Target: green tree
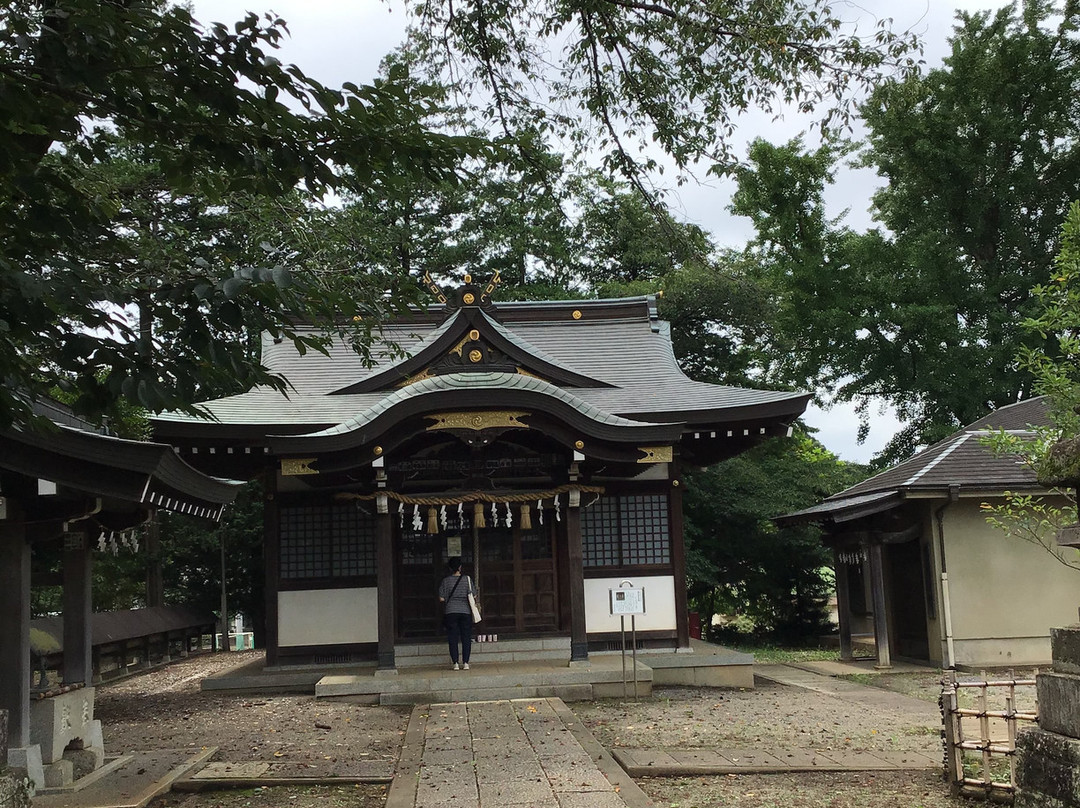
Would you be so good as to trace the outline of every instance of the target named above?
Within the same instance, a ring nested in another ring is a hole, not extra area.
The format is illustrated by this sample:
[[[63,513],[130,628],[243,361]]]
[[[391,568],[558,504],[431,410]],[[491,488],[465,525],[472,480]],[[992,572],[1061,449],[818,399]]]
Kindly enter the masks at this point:
[[[1044,548],[1065,565],[1080,570],[1080,553],[1058,547],[1055,538],[1058,530],[1077,521],[1076,487],[1080,480],[1080,203],[1073,202],[1062,227],[1061,248],[1055,260],[1053,276],[1047,283],[1036,286],[1030,291],[1036,306],[1035,314],[1023,321],[1022,328],[1041,338],[1035,345],[1021,347],[1016,362],[1033,376],[1035,394],[1047,396],[1050,425],[1035,427],[1032,437],[1000,430],[986,440],[995,452],[1014,456],[1034,471],[1037,479],[1053,492],[1053,497],[1008,492],[1002,502],[983,503],[988,522],[1014,536]]]
[[[382,294],[373,297],[350,272],[312,274],[273,260],[251,265],[221,265],[215,252],[153,272],[141,266],[118,216],[118,200],[94,172],[119,139],[158,171],[165,191],[181,198],[191,193],[212,204],[238,193],[279,199],[300,189],[313,200],[340,185],[343,168],[357,181],[384,181],[421,174],[442,179],[453,177],[462,156],[479,148],[471,139],[437,135],[418,125],[425,112],[423,99],[410,98],[394,80],[336,90],[322,86],[295,67],[283,65],[272,55],[286,29],[282,19],[250,15],[233,26],[200,26],[185,8],[149,0],[128,3],[18,0],[7,8],[0,34],[0,373],[0,427],[28,418],[27,401],[56,386],[71,388],[76,411],[94,416],[116,398],[127,397],[152,410],[191,407],[197,381],[205,392],[258,383],[284,385],[243,350],[242,329],[267,330],[307,350],[323,348],[325,339],[300,335],[295,322],[311,319],[365,343],[388,302]],[[188,352],[175,357],[147,347],[148,332],[133,313],[137,305],[147,319],[179,334]]]
[[[881,85],[860,109],[870,134],[860,162],[876,169],[886,183],[874,198],[873,213],[884,229],[858,234],[825,216],[822,194],[847,146],[830,144],[808,152],[798,140],[780,147],[756,142],[750,152],[750,167],[741,172],[733,210],[752,218],[759,234],[753,248],[776,306],[778,377],[790,383],[819,385],[840,400],[887,400],[909,424],[888,445],[881,459],[894,461],[1030,391],[1031,375],[1011,361],[1018,349],[1039,339],[1019,326],[1034,311],[1028,289],[1048,279],[1058,242],[1056,229],[1080,181],[1080,44],[1076,32],[1080,17],[1078,5],[1029,0],[994,13],[960,14],[944,67]]]
[[[801,431],[792,439],[775,438],[716,466],[686,476],[685,506],[689,589],[691,600],[704,615],[721,614],[745,616],[754,624],[756,634],[786,641],[802,640],[824,632],[827,622],[826,604],[832,584],[829,553],[821,541],[820,530],[812,525],[777,528],[771,517],[805,508],[865,477],[866,468],[840,461],[810,436]]]
[[[725,172],[732,163],[731,143],[737,117],[752,108],[777,113],[787,105],[815,114],[823,125],[847,123],[851,99],[874,84],[883,73],[913,67],[914,35],[892,33],[884,22],[865,38],[845,23],[825,0],[789,0],[717,4],[692,0],[547,0],[529,5],[502,0],[468,0],[452,3],[429,0],[413,4],[412,42],[423,59],[477,100],[479,115],[508,136],[525,129],[559,137],[578,153],[600,154],[609,173],[624,175],[638,190],[645,190],[645,173],[658,167],[645,149],[660,147],[682,172],[699,162]]]

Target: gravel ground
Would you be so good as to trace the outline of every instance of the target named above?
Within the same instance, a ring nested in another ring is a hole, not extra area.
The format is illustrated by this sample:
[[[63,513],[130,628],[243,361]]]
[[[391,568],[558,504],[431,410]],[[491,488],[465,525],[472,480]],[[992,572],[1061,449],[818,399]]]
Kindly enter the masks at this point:
[[[835,697],[758,679],[755,690],[727,690],[681,687],[654,688],[652,699],[633,704],[607,700],[573,705],[575,711],[602,744],[608,747],[756,748],[766,751],[774,746],[825,750],[829,749],[921,751],[936,756],[940,754],[939,723],[916,719],[897,709],[849,704]]]
[[[336,776],[364,774],[371,761],[396,763],[409,714],[409,708],[365,706],[333,701],[316,701],[313,696],[283,695],[254,696],[204,693],[198,689],[202,677],[256,658],[261,651],[196,656],[98,689],[94,714],[103,721],[105,748],[110,754],[133,749],[166,749],[220,747],[215,760],[231,762],[262,761],[271,763],[271,776]]]
[[[357,773],[358,761],[396,762],[410,709],[357,705],[302,696],[224,695],[199,691],[199,679],[225,668],[252,661],[260,651],[199,656],[98,688],[96,713],[104,724],[106,749],[221,747],[216,760],[235,762],[259,760],[271,763],[271,775],[324,775]],[[653,697],[631,705],[614,699],[570,706],[605,746],[751,747],[765,749],[781,746],[828,749],[924,751],[939,754],[938,726],[919,722],[895,708],[853,706],[838,698],[762,681],[755,690],[671,687],[655,689]],[[707,808],[735,805],[745,808],[957,808],[968,805],[949,798],[940,777],[931,773],[839,774],[818,773],[643,779],[640,783],[659,808]],[[343,786],[326,788],[270,788],[229,792],[166,795],[154,803],[154,808],[316,808],[382,808],[387,790],[381,786]]]

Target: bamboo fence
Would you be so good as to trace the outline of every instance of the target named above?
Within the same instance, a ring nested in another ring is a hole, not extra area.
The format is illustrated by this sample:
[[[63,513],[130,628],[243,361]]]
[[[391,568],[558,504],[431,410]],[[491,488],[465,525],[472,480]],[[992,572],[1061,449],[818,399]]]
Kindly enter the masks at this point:
[[[1016,772],[1016,737],[1020,722],[1037,723],[1037,711],[1034,678],[1017,679],[1011,671],[1000,678],[990,678],[984,671],[979,680],[959,681],[954,671],[946,671],[943,677],[940,701],[944,727],[943,736],[946,778],[953,793],[1011,803],[1015,792]],[[991,709],[991,692],[998,703],[1003,697],[1004,709]],[[1017,709],[1018,688],[1025,705],[1030,704],[1030,709]]]

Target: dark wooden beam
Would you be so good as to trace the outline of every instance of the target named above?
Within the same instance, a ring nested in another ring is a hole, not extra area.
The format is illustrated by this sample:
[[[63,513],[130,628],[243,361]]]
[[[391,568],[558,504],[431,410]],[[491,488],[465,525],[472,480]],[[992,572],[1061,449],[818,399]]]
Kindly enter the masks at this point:
[[[376,565],[379,572],[377,587],[378,613],[378,669],[386,671],[396,670],[395,649],[396,618],[395,609],[394,563],[391,516],[388,509],[388,504],[385,498],[378,505],[378,511],[376,515]]]
[[[8,736],[10,748],[23,748],[29,746],[29,712],[31,665],[30,632],[30,546],[25,537],[25,526],[20,516],[16,518],[11,512],[17,508],[16,503],[8,501],[8,518],[0,522],[0,615],[4,615],[0,622],[0,709],[8,710]]]
[[[853,659],[851,632],[851,624],[850,583],[848,565],[841,559],[839,550],[833,550],[839,630],[840,658],[843,662]]]
[[[891,659],[883,564],[883,545],[878,542],[871,542],[868,547],[870,577],[874,616],[875,642],[877,653],[877,663],[875,667],[881,669],[891,668]]]
[[[674,574],[674,592],[676,615],[677,648],[686,648],[690,646],[689,629],[688,600],[684,536],[684,527],[682,493],[682,482],[678,475],[678,465],[672,464],[673,477],[669,497],[669,514],[671,557]]]
[[[91,623],[92,605],[91,589],[92,563],[91,537],[86,530],[66,535],[63,560],[63,680],[65,684],[92,684],[92,663],[91,659],[92,641]]]
[[[264,507],[263,511],[264,531],[265,575],[266,647],[266,666],[277,666],[279,654],[278,605],[280,538],[279,533],[279,504],[277,500],[277,479],[276,462],[269,462],[264,471]]]
[[[588,658],[588,642],[586,627],[583,555],[579,507],[568,507],[565,512],[568,552],[569,579],[568,584],[571,624],[571,662],[585,662]]]

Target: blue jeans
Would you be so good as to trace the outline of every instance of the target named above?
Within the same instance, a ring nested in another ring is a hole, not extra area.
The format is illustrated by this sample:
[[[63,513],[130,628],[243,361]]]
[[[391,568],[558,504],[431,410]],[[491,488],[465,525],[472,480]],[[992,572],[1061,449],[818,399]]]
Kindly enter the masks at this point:
[[[470,614],[448,613],[444,615],[444,623],[448,632],[449,651],[452,662],[457,664],[459,660],[458,651],[458,643],[461,643],[461,662],[468,663],[470,659],[472,618]]]

